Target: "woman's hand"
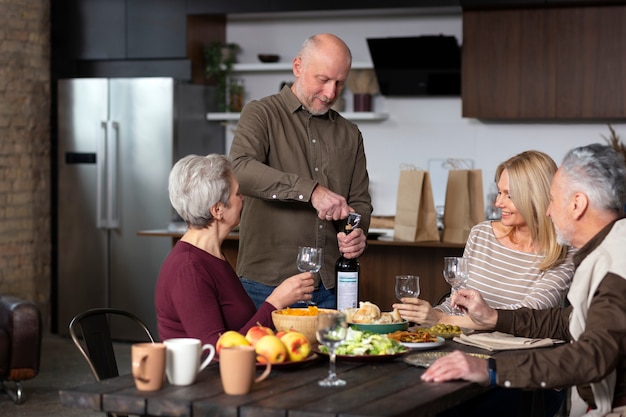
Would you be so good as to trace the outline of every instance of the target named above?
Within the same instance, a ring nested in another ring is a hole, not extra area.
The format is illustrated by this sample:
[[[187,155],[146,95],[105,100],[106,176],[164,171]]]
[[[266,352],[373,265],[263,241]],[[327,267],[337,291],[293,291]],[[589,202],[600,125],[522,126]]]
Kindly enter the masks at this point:
[[[486,359],[469,356],[459,351],[455,351],[438,359],[422,374],[421,379],[426,382],[439,382],[460,379],[478,383],[484,385],[488,385],[490,381],[489,373]]]
[[[309,272],[303,272],[285,279],[280,285],[278,285],[266,300],[277,309],[282,309],[292,305],[300,300],[305,301],[312,299],[312,293],[314,290],[314,282],[313,273]]]
[[[402,318],[403,318],[411,322],[430,326],[438,323],[443,316],[443,312],[434,309],[430,303],[424,300],[417,298],[411,298],[407,297],[402,299],[402,303],[397,303],[392,305],[393,308],[398,310]]]

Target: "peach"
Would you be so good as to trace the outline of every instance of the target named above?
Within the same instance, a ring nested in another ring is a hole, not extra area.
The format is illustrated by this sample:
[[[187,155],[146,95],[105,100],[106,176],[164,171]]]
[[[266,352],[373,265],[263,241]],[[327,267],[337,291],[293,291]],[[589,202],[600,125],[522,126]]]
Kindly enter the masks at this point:
[[[253,346],[263,337],[267,335],[274,335],[274,332],[271,328],[258,324],[250,328],[246,333],[245,337],[249,343]]]
[[[216,353],[220,354],[219,353],[222,347],[227,347],[243,345],[250,345],[249,341],[245,337],[245,336],[238,332],[233,330],[229,330],[222,334],[219,338],[216,344]]]
[[[262,363],[266,363],[266,358],[271,363],[283,363],[288,357],[287,349],[281,340],[274,335],[265,335],[258,340],[255,345],[255,350],[258,355],[257,358],[257,362]]]
[[[290,361],[301,361],[307,358],[311,351],[311,345],[309,341],[306,336],[299,332],[295,331],[289,331],[284,334],[281,338],[281,340],[287,349],[288,355]]]

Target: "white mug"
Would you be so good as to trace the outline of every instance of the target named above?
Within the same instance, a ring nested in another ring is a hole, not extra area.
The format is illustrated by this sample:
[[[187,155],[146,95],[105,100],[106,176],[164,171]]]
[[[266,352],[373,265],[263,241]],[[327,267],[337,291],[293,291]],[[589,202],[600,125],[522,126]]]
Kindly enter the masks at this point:
[[[166,356],[166,373],[169,383],[173,385],[182,386],[190,385],[194,383],[198,373],[208,366],[215,354],[215,349],[213,345],[209,344],[202,345],[201,340],[193,338],[174,338],[163,341],[167,349]],[[208,355],[202,363],[200,363],[202,353],[206,350],[210,351]]]

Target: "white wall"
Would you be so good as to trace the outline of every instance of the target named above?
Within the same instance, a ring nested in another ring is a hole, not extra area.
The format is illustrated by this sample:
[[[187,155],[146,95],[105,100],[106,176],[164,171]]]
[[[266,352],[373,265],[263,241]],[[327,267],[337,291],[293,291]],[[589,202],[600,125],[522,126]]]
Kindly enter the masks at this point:
[[[605,122],[589,123],[521,123],[491,122],[461,118],[461,98],[390,98],[376,96],[373,111],[389,113],[389,118],[382,122],[357,122],[364,136],[375,216],[395,215],[396,191],[400,163],[410,163],[427,170],[430,158],[465,158],[474,160],[474,167],[483,169],[484,192],[488,191],[497,165],[509,157],[524,150],[535,149],[549,153],[559,164],[567,149],[595,142],[605,142],[604,137],[610,133]],[[354,62],[371,62],[366,41],[367,37],[414,36],[429,34],[455,35],[462,44],[462,19],[459,11],[442,10],[433,12],[399,12],[371,15],[329,17],[322,14],[278,15],[266,17],[238,15],[229,16],[227,28],[227,40],[242,45],[239,63],[258,62],[257,53],[279,53],[282,61],[290,62],[305,38],[315,33],[332,32],[345,40],[352,50]],[[293,79],[291,73],[251,74],[245,74],[247,101],[277,92],[281,81]],[[626,137],[626,123],[612,124],[622,138]],[[446,193],[438,187],[434,190],[437,201]],[[347,111],[351,110],[351,94],[346,92]],[[232,141],[232,128],[227,139]]]

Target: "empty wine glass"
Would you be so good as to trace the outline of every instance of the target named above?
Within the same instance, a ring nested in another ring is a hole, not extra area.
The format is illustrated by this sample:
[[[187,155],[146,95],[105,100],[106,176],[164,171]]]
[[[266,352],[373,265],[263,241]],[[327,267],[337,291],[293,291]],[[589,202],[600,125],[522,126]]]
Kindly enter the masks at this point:
[[[469,276],[469,267],[467,258],[459,257],[444,257],[444,262],[443,275],[446,281],[451,285],[452,289],[451,294],[454,294],[458,289],[463,287]],[[463,315],[465,314],[462,309],[455,305],[452,314],[455,315]]]
[[[395,289],[395,295],[398,300],[402,302],[402,298],[409,298],[407,297],[416,298],[419,296],[420,292],[419,276],[413,275],[400,275],[396,276]]]
[[[340,312],[331,312],[329,313],[320,313],[317,317],[317,323],[316,336],[318,341],[328,349],[330,358],[330,362],[328,375],[325,379],[318,381],[318,384],[325,387],[340,386],[346,385],[346,381],[338,378],[335,370],[336,354],[336,350],[341,343],[346,338],[347,330],[347,324],[345,315]]]
[[[317,273],[320,269],[322,264],[323,258],[323,252],[322,248],[309,247],[305,246],[301,246],[298,248],[297,261],[297,269],[301,272],[308,272]],[[309,305],[315,305],[314,301],[308,300],[300,300],[299,303],[303,303]]]

